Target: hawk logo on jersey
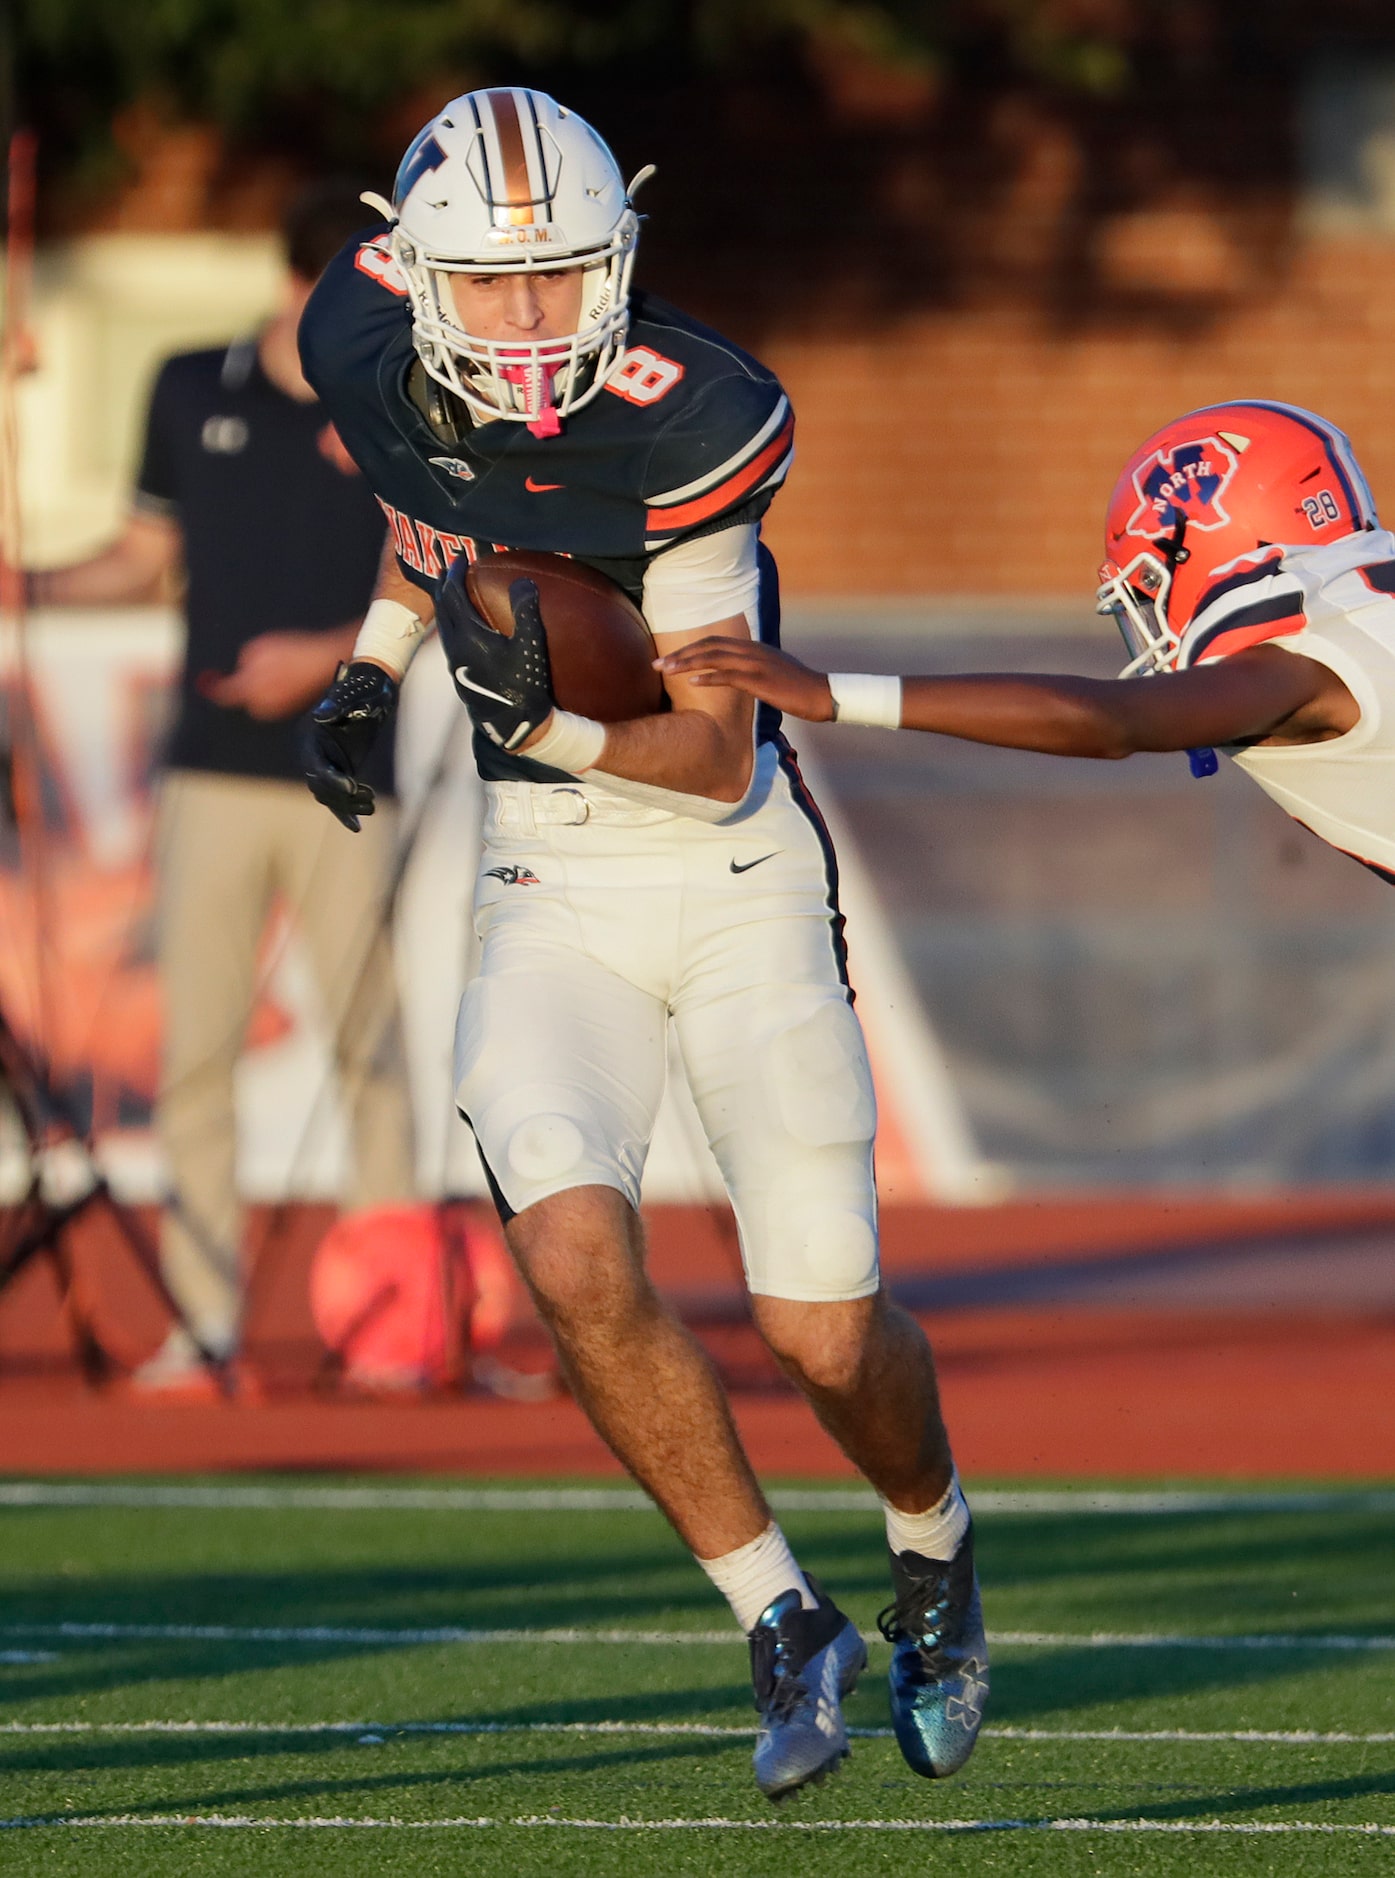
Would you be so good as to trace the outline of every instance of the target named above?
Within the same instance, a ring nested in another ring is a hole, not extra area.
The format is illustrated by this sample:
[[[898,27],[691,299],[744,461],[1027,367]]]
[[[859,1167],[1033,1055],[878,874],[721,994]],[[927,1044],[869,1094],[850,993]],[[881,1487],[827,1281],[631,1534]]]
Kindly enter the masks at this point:
[[[1225,527],[1231,520],[1220,500],[1238,468],[1238,455],[1226,444],[1214,436],[1178,444],[1156,453],[1134,471],[1133,482],[1140,504],[1128,523],[1127,533],[1153,539],[1175,534],[1179,523],[1205,531]]]
[[[486,870],[485,878],[496,878],[505,886],[528,886],[541,884],[539,877],[527,866],[515,864],[508,864]]]
[[[474,480],[475,472],[467,462],[459,458],[447,456],[434,456],[427,459],[431,465],[442,469],[451,476],[467,481]]]

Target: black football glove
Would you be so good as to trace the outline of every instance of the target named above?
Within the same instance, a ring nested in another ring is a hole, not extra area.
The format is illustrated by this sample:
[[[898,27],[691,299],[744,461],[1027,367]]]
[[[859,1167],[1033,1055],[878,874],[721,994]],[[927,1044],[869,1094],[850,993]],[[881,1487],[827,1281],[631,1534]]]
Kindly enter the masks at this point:
[[[360,831],[360,817],[374,814],[374,790],[358,779],[358,770],[369,753],[383,724],[394,715],[400,685],[390,674],[377,665],[361,659],[342,666],[326,694],[313,711],[302,735],[302,758],[310,791],[351,831]]]
[[[515,630],[510,638],[492,629],[475,608],[465,587],[466,564],[461,556],[441,586],[437,600],[437,621],[457,685],[476,728],[498,746],[511,751],[545,720],[555,705],[548,651],[535,582],[522,577],[508,587]]]

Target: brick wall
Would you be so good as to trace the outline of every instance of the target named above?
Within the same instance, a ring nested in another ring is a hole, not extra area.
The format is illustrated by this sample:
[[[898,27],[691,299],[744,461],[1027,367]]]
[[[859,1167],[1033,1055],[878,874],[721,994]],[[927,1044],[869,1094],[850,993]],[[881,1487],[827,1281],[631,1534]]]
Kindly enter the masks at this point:
[[[798,462],[767,526],[790,594],[1091,594],[1100,553],[1103,509],[1124,458],[1154,427],[1188,408],[1234,396],[1277,398],[1315,408],[1347,429],[1384,511],[1395,524],[1395,244],[1325,240],[1298,245],[1282,286],[1205,323],[1188,319],[1180,302],[1173,332],[1164,316],[1065,333],[1048,329],[1037,312],[1002,306],[917,314],[898,328],[842,340],[767,337],[761,349],[791,390],[800,420]]]

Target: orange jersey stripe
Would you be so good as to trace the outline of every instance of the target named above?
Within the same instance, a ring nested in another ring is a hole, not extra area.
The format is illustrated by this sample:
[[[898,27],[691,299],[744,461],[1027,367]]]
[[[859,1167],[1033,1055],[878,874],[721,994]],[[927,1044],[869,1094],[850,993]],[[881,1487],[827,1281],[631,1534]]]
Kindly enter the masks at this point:
[[[773,441],[751,461],[707,494],[676,507],[653,510],[648,518],[647,532],[668,532],[673,529],[689,527],[710,518],[756,487],[789,449],[793,437],[794,421],[792,414]]]

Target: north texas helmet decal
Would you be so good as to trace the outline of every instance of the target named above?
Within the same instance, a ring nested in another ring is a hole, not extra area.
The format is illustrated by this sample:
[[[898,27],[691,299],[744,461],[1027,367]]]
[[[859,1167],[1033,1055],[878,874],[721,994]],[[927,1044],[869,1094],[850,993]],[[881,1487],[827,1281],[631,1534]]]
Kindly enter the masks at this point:
[[[1174,534],[1183,520],[1189,529],[1211,530],[1226,526],[1230,520],[1221,500],[1237,469],[1239,460],[1235,451],[1218,437],[1210,436],[1157,451],[1134,471],[1133,482],[1140,504],[1127,525],[1127,533],[1153,539]]]

